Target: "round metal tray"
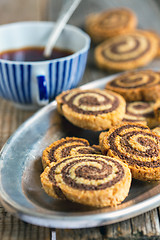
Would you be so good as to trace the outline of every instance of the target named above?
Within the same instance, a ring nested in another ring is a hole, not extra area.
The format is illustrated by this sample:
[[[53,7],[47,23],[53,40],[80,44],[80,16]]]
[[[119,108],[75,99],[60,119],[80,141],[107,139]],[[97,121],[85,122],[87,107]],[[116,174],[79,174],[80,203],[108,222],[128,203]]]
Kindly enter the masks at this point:
[[[21,219],[30,223],[47,227],[58,228],[82,228],[98,226],[109,224],[124,220],[140,214],[156,207],[160,204],[160,188],[159,183],[149,183],[133,180],[131,188],[128,196],[122,204],[112,208],[94,208],[66,201],[55,200],[47,195],[42,188],[40,181],[40,175],[42,171],[41,158],[42,151],[50,144],[56,140],[66,136],[76,136],[85,138],[89,140],[90,144],[97,144],[98,140],[99,132],[95,132],[78,128],[69,123],[66,119],[59,115],[56,109],[56,103],[55,101],[40,110],[24,123],[17,130],[6,143],[1,151],[0,158],[0,195],[3,206],[9,211]],[[81,87],[86,89],[97,88],[104,88],[106,82],[113,78],[115,75],[89,83]]]

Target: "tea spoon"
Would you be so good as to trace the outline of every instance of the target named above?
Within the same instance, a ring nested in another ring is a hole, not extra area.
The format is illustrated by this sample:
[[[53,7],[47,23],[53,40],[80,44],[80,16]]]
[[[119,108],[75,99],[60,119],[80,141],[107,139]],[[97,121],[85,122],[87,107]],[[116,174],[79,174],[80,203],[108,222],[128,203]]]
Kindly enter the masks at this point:
[[[81,1],[82,0],[67,0],[69,1],[64,1],[66,2],[64,6],[61,11],[55,26],[50,35],[44,50],[44,53],[43,53],[46,58],[50,56],[52,51],[53,47],[55,44],[63,29],[71,16],[75,10],[78,6]]]

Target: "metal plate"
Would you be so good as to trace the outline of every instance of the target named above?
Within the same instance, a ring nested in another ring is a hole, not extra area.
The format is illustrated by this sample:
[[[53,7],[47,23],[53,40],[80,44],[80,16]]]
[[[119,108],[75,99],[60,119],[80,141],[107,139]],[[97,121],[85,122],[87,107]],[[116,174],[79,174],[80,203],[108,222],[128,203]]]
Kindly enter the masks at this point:
[[[57,113],[56,106],[56,102],[55,101],[40,110],[24,123],[17,130],[10,138],[2,149],[0,157],[0,190],[1,202],[6,209],[24,221],[34,224],[48,227],[63,228],[78,228],[99,226],[113,223],[127,219],[140,214],[156,207],[160,204],[160,186],[158,182],[152,183],[142,182],[134,179],[128,196],[123,203],[113,208],[94,208],[66,201],[55,200],[48,196],[42,189],[40,181],[40,175],[42,171],[41,158],[42,151],[50,144],[56,140],[66,136],[76,136],[85,138],[89,140],[91,144],[97,144],[98,140],[99,132],[95,132],[81,129],[72,125],[64,118]],[[81,87],[87,89],[96,88],[104,88],[106,82],[115,77],[115,75],[89,83]]]

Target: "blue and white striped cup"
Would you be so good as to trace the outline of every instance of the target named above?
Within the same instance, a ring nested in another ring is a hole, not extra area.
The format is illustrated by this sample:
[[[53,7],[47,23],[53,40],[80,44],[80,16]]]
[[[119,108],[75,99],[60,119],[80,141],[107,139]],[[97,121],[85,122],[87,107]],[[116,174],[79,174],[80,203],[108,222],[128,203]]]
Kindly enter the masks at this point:
[[[0,59],[0,95],[1,97],[11,101],[17,106],[26,109],[33,109],[45,105],[63,91],[76,87],[83,75],[86,66],[87,56],[90,45],[90,39],[88,35],[78,28],[70,25],[66,25],[57,42],[56,47],[70,50],[74,52],[73,54],[62,58],[50,60],[33,62],[13,61]],[[45,46],[54,24],[53,22],[18,22],[0,26],[0,52],[1,52],[13,49],[18,49],[26,47],[41,46]]]

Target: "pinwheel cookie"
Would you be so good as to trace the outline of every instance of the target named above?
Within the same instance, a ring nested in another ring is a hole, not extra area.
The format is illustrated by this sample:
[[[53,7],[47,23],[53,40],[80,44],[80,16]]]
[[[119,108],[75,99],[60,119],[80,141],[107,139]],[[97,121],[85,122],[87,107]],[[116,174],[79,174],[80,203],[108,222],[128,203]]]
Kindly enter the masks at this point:
[[[120,203],[125,199],[128,194],[130,188],[131,180],[131,174],[129,169],[127,165],[120,161],[107,156],[99,155],[87,154],[85,155],[77,155],[65,158],[60,161],[56,162],[57,163],[52,162],[49,167],[46,167],[44,171],[41,175],[41,182],[44,189],[47,194],[55,198],[60,199],[68,199],[75,202],[83,204],[97,207],[112,206],[116,205]]]
[[[118,76],[106,84],[106,89],[114,91],[122,95],[126,100],[127,101],[155,101],[159,96],[160,98],[160,73],[150,70],[141,70],[139,71],[133,71],[118,75]]]
[[[119,35],[119,34],[123,34],[132,30],[136,28],[137,22],[137,18],[135,14],[132,10],[125,8],[116,8],[108,10],[98,13],[93,13],[87,16],[86,21],[86,30],[91,37],[94,42],[99,42],[104,40],[107,38]]]
[[[128,70],[137,68],[145,65],[152,61],[153,58],[157,55],[158,47],[158,39],[150,32],[139,30],[138,30],[133,31],[133,32],[117,36],[107,40],[102,43],[98,46],[96,47],[95,52],[95,58],[96,62],[99,67],[107,70],[118,71]]]
[[[125,115],[123,119],[123,122],[138,122],[147,125],[151,128],[156,127],[158,124],[159,123],[155,117],[154,111],[154,107],[155,103],[154,102],[150,102],[134,101],[136,102],[131,102],[127,103],[126,107],[126,111]]]
[[[115,127],[111,128],[108,132],[100,134],[100,142],[102,153],[106,154],[109,156],[114,157],[122,161],[128,165],[131,171],[133,178],[141,180],[149,180],[147,181],[156,180],[160,180],[160,144],[158,135],[152,132],[148,127],[141,124],[135,123],[124,123],[118,125]]]
[[[117,122],[122,120],[125,112],[126,103],[122,96],[118,94],[111,91],[96,89],[91,90],[73,89],[74,90],[69,90],[65,92],[56,97],[57,103],[57,107],[58,111],[68,119],[73,124],[82,128],[98,131],[107,129],[116,124]]]
[[[101,154],[100,147],[95,145],[94,145],[91,147],[89,143],[86,139],[73,137],[65,137],[67,138],[63,138],[54,142],[48,147],[43,151],[42,158],[42,162],[43,168],[44,168],[50,165],[50,163],[59,161],[60,160],[65,157],[74,155],[83,154]]]

